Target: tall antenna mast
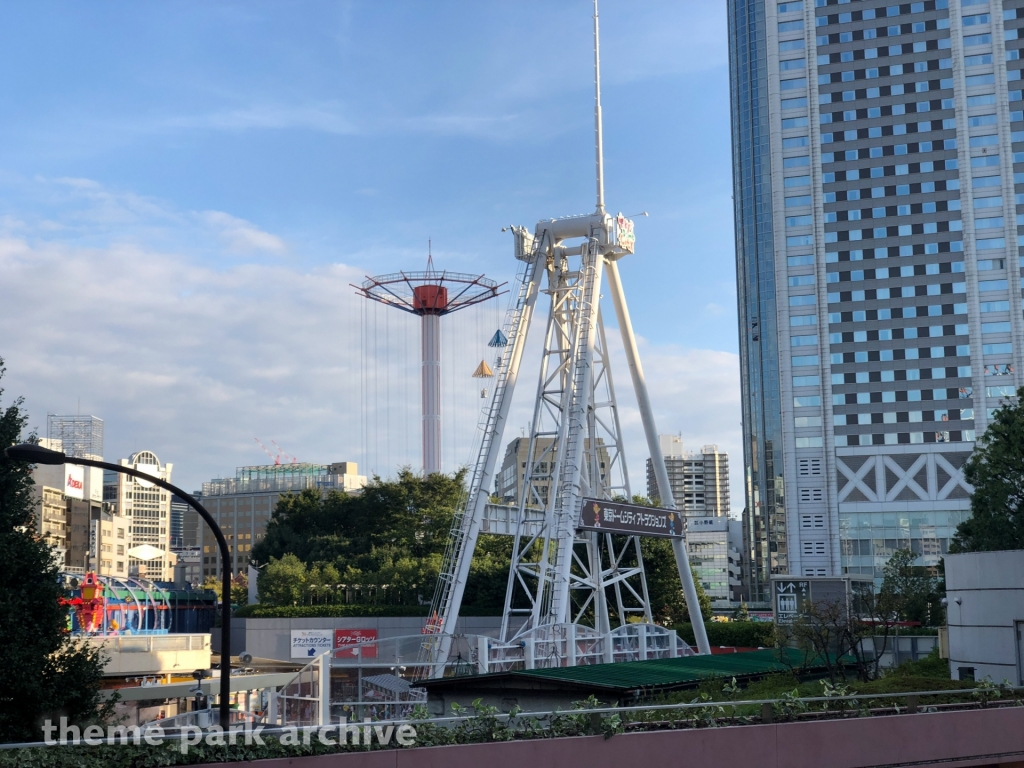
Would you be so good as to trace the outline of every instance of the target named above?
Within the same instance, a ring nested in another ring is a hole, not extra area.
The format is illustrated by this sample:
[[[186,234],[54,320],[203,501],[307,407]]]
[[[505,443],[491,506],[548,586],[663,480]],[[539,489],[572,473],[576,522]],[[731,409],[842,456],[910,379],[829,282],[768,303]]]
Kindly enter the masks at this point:
[[[596,174],[597,212],[601,214],[605,213],[604,198],[603,165],[603,134],[600,77],[600,60],[599,27],[598,0],[594,0],[594,55],[595,77],[595,127],[596,149]]]

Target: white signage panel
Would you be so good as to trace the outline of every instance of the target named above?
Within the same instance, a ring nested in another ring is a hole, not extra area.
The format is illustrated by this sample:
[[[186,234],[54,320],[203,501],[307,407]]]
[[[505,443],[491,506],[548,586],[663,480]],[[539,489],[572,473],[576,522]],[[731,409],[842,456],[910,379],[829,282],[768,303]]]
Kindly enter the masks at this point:
[[[313,658],[325,652],[333,650],[334,646],[334,629],[315,630],[291,630],[291,658]]]
[[[85,476],[84,467],[72,465],[64,465],[64,495],[69,498],[80,499],[85,499]]]

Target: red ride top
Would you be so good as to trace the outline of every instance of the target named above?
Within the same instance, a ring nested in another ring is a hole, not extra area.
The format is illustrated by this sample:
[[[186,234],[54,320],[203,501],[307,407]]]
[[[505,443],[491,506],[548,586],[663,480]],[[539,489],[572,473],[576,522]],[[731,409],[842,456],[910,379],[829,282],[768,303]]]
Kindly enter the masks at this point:
[[[427,284],[413,287],[413,308],[417,313],[426,314],[441,314],[447,311],[448,303],[448,292],[446,286]]]

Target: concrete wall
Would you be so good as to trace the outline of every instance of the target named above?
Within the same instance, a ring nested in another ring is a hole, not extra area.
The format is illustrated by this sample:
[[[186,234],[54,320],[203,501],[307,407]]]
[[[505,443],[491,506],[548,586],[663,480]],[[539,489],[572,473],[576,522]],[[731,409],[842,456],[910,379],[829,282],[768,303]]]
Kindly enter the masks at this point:
[[[258,619],[254,618],[232,619],[231,651],[235,656],[244,650],[257,658],[291,661],[291,631],[303,629],[375,629],[379,639],[419,635],[426,621],[425,617],[359,617],[347,618]],[[456,627],[456,634],[497,636],[501,621],[501,617],[460,617]],[[220,631],[215,627],[212,631],[212,646],[217,652],[220,648]]]
[[[1024,622],[1024,550],[995,552],[951,554],[945,557],[950,667],[953,679],[960,679],[960,667],[974,668],[975,679],[989,678],[998,683],[1005,679],[1015,684],[1024,683],[1019,666],[1015,622]]]
[[[565,768],[572,766],[620,768],[634,765],[703,768],[738,766],[745,768],[867,768],[871,766],[913,765],[917,768],[936,766],[1024,766],[1024,743],[1019,735],[1024,727],[1024,707],[782,724],[696,729],[617,735],[608,740],[601,736],[550,739],[442,747],[404,749],[259,761],[253,765],[263,768],[501,768]]]

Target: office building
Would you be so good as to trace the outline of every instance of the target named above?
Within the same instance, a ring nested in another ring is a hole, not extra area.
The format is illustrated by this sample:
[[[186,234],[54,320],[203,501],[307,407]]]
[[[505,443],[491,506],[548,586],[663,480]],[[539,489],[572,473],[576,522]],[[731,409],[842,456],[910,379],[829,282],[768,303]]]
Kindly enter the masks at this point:
[[[705,445],[700,452],[685,453],[681,437],[661,435],[659,439],[677,509],[689,515],[726,516],[730,509],[729,474],[728,454],[720,453],[716,445]],[[660,498],[652,462],[647,459],[647,496],[654,501]]]
[[[495,496],[502,500],[502,504],[518,504],[523,492],[530,439],[525,437],[512,439],[507,445],[501,468],[495,478]],[[531,501],[530,506],[547,506],[551,481],[549,475],[554,469],[554,464],[557,459],[557,450],[550,450],[555,439],[541,437],[536,440],[535,456],[544,460],[537,461],[536,476],[532,481],[539,498]],[[599,437],[598,442],[597,459],[602,480],[606,479],[610,455]],[[585,443],[585,451],[589,452],[591,440],[587,439]]]
[[[67,465],[50,466],[37,464],[33,470],[33,495],[36,507],[36,528],[54,548],[54,558],[65,572],[80,574],[90,570],[105,576],[127,577],[127,521],[112,513],[110,506],[103,502],[103,471],[96,468]],[[102,421],[93,417],[57,417],[49,416],[50,434],[63,434],[70,439],[75,439],[74,433],[67,430],[54,432],[54,418],[89,419],[85,423],[89,430],[82,430],[78,437],[79,442],[71,444],[72,455],[101,459],[93,450],[102,449]],[[58,438],[43,438],[40,442],[43,447],[64,451],[63,441]],[[98,438],[91,428],[99,425]]]
[[[1020,0],[928,0],[910,3],[824,0],[729,0],[730,73],[746,502],[745,539],[750,597],[767,601],[771,574],[880,576],[880,568],[896,548],[911,548],[925,565],[935,565],[959,522],[967,516],[969,492],[961,470],[990,415],[1021,383],[1021,346],[1024,342],[1017,226],[1024,179],[1024,131],[1019,30],[1024,21]]]
[[[252,546],[264,537],[267,525],[281,496],[312,488],[324,492],[358,493],[366,484],[367,478],[358,474],[356,462],[337,462],[329,465],[303,463],[239,467],[234,478],[216,479],[203,484],[200,500],[222,529],[231,552],[233,573],[246,572]],[[183,540],[185,549],[196,548],[201,554],[202,580],[220,575],[220,555],[212,533],[194,510],[188,508],[183,514]]]
[[[741,521],[724,516],[686,516],[686,538],[689,561],[704,589],[716,608],[725,608],[744,599],[742,584],[742,550],[743,542]]]
[[[172,494],[170,508],[170,544],[173,550],[184,546],[184,518],[190,506],[181,498],[176,495]]]
[[[170,493],[150,482],[117,472],[107,471],[104,475],[104,500],[111,504],[116,514],[125,518],[128,524],[129,549],[128,566],[129,575],[156,581],[169,581],[173,579],[173,558],[170,551]],[[121,459],[120,464],[167,482],[171,481],[173,464],[162,464],[152,451],[139,451],[127,459]]]

